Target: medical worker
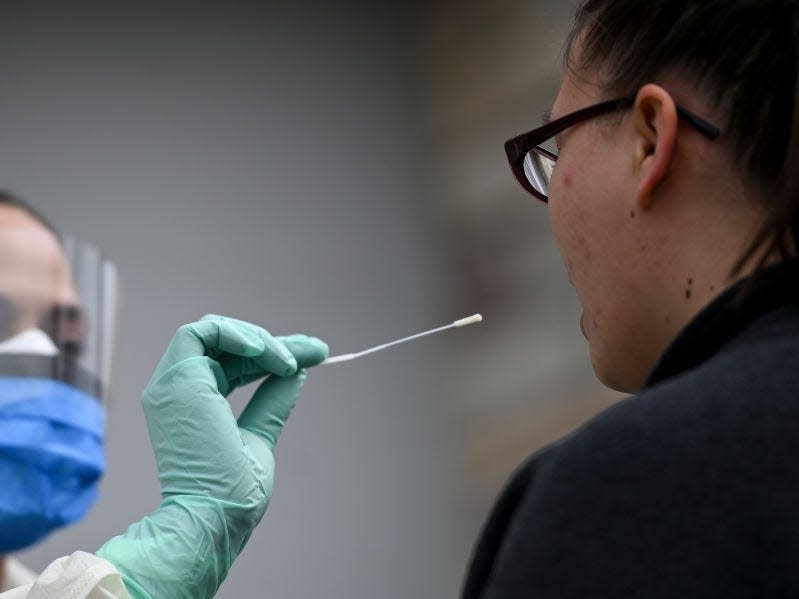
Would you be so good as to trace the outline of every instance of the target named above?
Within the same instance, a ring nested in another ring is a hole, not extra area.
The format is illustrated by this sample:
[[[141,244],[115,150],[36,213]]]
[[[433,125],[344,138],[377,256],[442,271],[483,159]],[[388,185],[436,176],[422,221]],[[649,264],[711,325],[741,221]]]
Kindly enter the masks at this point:
[[[93,552],[80,551],[56,560],[34,580],[6,556],[3,588],[23,584],[0,594],[1,599],[212,598],[266,509],[273,486],[275,443],[307,375],[305,369],[324,360],[328,352],[325,343],[307,336],[274,337],[259,327],[229,318],[211,315],[178,330],[143,394],[143,405],[159,471],[162,500],[157,510]],[[81,519],[97,497],[96,487],[104,469],[103,446],[104,404],[108,383],[110,334],[107,323],[115,308],[115,273],[95,250],[61,240],[41,216],[8,194],[0,194],[0,482],[0,554],[6,555],[38,541],[53,530]],[[236,387],[265,378],[237,421],[225,397]]]

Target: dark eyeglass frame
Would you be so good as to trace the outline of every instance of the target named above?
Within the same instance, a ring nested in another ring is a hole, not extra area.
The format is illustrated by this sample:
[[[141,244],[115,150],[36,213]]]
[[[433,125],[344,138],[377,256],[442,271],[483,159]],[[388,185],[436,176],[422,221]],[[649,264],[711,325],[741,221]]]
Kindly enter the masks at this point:
[[[636,96],[630,96],[596,104],[566,115],[531,131],[508,140],[504,145],[508,161],[516,179],[526,191],[545,203],[548,201],[548,196],[536,190],[526,176],[524,168],[524,159],[532,149],[556,163],[559,156],[541,147],[543,143],[567,129],[581,122],[606,114],[623,110],[630,110],[634,105]],[[676,105],[677,115],[712,141],[720,135],[720,129],[704,119]]]

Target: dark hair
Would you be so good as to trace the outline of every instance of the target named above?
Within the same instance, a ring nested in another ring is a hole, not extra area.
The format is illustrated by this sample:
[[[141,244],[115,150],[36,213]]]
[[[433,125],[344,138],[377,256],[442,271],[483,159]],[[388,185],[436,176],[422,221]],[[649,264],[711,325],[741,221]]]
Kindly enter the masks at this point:
[[[5,190],[0,190],[0,206],[8,206],[18,208],[27,214],[43,226],[53,234],[60,243],[62,239],[60,234],[57,230],[42,214],[23,199]]]
[[[799,222],[799,118],[797,90],[797,72],[799,60],[799,0],[583,0],[578,8],[568,47],[567,61],[573,59],[571,48],[578,35],[581,41],[580,61],[575,67],[598,66],[607,78],[602,84],[614,95],[632,95],[643,85],[673,71],[686,78],[718,108],[718,113],[703,115],[722,128],[722,134],[745,179],[758,188],[770,204],[765,223],[733,269],[735,275],[763,246],[768,250],[758,266],[762,266],[766,256],[777,250],[784,259],[792,256],[791,235],[795,238]]]

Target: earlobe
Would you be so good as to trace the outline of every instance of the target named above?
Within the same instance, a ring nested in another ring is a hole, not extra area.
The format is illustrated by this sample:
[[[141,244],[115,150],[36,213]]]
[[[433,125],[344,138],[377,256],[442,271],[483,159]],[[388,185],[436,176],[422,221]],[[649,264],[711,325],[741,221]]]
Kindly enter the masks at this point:
[[[659,185],[665,180],[674,157],[678,120],[676,106],[672,97],[666,90],[656,84],[647,84],[639,90],[633,109],[635,144],[635,168],[638,180],[636,196],[636,206],[642,210],[650,209],[653,196]]]

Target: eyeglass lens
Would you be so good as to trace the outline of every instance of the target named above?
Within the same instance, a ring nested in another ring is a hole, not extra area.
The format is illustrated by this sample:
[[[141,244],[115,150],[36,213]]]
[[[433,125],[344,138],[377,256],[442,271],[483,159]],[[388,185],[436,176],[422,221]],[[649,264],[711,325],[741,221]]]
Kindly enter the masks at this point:
[[[539,146],[544,149],[544,153],[540,151],[539,147],[531,149],[524,158],[523,165],[525,176],[534,189],[546,197],[548,197],[548,188],[552,173],[556,163],[557,149],[556,145],[552,139]]]

